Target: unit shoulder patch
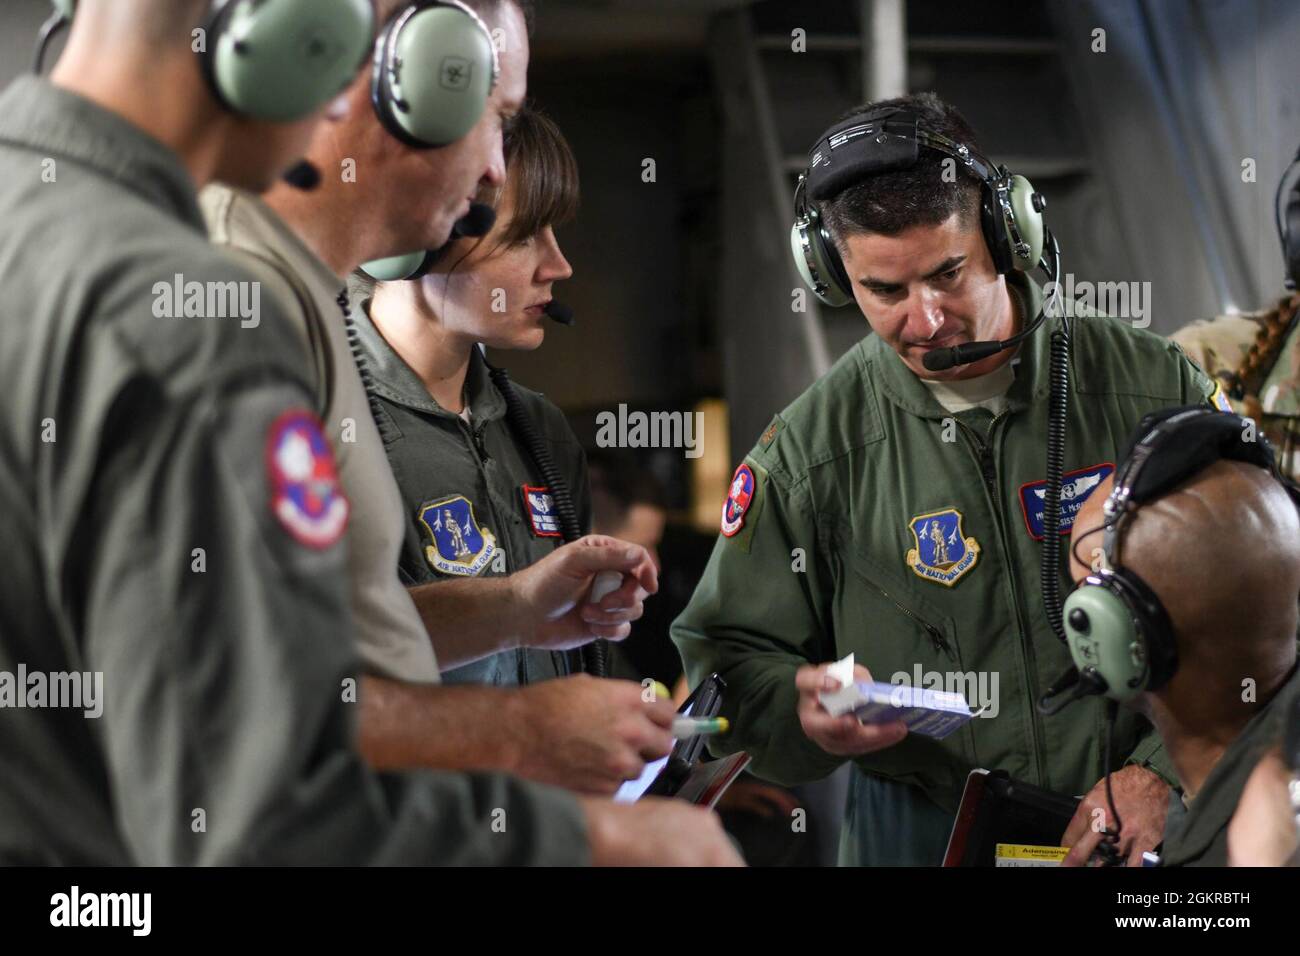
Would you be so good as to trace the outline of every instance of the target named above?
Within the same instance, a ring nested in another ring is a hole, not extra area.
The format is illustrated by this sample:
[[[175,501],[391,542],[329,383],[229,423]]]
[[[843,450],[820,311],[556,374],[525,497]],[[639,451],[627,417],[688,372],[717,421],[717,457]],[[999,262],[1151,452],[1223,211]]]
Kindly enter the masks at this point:
[[[905,563],[920,577],[950,587],[973,568],[977,562],[981,548],[974,536],[963,536],[962,514],[954,507],[914,516],[908,524],[916,547],[908,550],[905,556]]]
[[[420,522],[429,534],[432,544],[425,546],[425,555],[431,567],[445,574],[472,576],[481,573],[489,564],[497,550],[496,538],[490,530],[478,524],[472,504],[463,496],[458,495],[421,505],[418,513]]]
[[[1234,410],[1226,394],[1221,381],[1216,378],[1214,381],[1214,387],[1208,398],[1209,403],[1220,411],[1232,413]]]
[[[734,473],[730,484],[728,496],[722,509],[721,526],[721,533],[727,537],[734,537],[743,527],[745,516],[754,501],[756,482],[753,471],[748,464],[741,464]]]
[[[271,494],[271,509],[278,521],[295,540],[314,549],[323,550],[335,544],[343,534],[350,511],[350,505],[341,487],[332,451],[315,416],[306,410],[292,410],[280,415],[270,426],[266,446],[266,465]]]

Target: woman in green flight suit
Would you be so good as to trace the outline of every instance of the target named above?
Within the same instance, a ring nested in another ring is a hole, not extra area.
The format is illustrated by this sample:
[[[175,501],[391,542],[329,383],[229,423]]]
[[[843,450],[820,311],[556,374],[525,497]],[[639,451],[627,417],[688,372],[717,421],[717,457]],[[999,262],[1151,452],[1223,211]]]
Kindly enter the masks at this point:
[[[387,453],[403,496],[408,526],[399,569],[409,585],[474,575],[508,574],[540,559],[573,534],[586,533],[590,524],[590,499],[584,454],[563,413],[543,396],[502,380],[486,363],[479,345],[505,350],[535,350],[544,340],[553,283],[569,278],[572,271],[555,238],[553,227],[572,218],[578,205],[578,175],[573,153],[553,121],[527,108],[516,117],[505,138],[506,182],[502,188],[482,188],[476,200],[495,209],[497,221],[485,236],[452,240],[427,275],[415,281],[379,282],[356,315],[356,346]],[[526,684],[582,669],[579,653],[513,648],[444,672],[446,683]]]

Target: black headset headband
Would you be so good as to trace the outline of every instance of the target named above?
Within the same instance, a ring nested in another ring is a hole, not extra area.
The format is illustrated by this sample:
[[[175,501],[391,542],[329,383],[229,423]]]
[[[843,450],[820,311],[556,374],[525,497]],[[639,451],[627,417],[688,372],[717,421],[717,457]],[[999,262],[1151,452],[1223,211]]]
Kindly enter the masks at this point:
[[[950,157],[982,182],[990,184],[999,178],[999,172],[990,161],[966,145],[926,129],[916,113],[892,106],[884,110],[854,116],[837,124],[820,137],[811,153],[806,178],[808,197],[818,202],[831,198],[850,186],[870,176],[912,166],[918,161],[920,148],[924,146]]]

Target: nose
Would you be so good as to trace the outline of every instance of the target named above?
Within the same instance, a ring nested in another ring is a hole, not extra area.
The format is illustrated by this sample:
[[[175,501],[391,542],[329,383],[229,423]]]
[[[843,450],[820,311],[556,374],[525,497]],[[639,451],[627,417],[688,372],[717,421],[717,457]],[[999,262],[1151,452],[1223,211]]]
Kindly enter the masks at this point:
[[[539,277],[542,281],[560,281],[570,278],[573,273],[572,267],[561,251],[551,226],[547,226],[543,232],[542,238],[544,252],[538,269]]]
[[[944,313],[939,299],[928,290],[922,289],[916,296],[909,310],[908,327],[908,335],[913,341],[924,342],[929,341],[937,334],[944,324]]]
[[[504,186],[506,181],[506,166],[503,147],[503,134],[498,130],[494,135],[494,141],[487,165],[481,177],[480,184],[493,188],[500,188]]]

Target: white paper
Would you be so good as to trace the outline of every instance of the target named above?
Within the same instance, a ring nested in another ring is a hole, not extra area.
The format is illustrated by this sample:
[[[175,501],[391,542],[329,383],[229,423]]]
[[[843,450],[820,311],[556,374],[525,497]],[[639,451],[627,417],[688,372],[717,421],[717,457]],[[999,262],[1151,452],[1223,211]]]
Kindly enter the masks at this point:
[[[854,683],[855,658],[853,652],[828,667],[827,672],[828,676],[837,681],[841,689]]]

